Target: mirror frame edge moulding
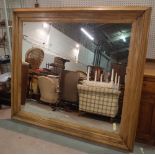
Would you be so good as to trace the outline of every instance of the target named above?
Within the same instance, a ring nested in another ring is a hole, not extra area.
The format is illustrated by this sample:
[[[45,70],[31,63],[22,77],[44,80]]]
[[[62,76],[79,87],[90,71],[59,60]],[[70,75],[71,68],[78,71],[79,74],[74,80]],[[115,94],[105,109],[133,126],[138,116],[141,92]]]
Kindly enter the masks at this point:
[[[136,7],[108,7],[86,8],[22,8],[13,10],[13,44],[12,65],[11,100],[11,115],[13,119],[19,120],[39,126],[62,132],[68,134],[82,138],[99,143],[108,145],[130,151],[134,150],[133,149],[138,119],[140,100],[142,85],[145,60],[146,53],[147,51],[148,33],[150,22],[151,11],[151,7],[146,7],[138,6]],[[42,22],[45,21],[68,22],[72,22],[107,23],[131,23],[132,25],[128,61],[126,72],[126,82],[123,103],[122,116],[120,125],[120,129],[119,133],[115,133],[106,131],[100,131],[96,129],[91,129],[87,127],[80,125],[53,120],[29,113],[21,110],[21,77],[22,47],[22,34],[23,22],[27,22],[30,21],[38,21]]]

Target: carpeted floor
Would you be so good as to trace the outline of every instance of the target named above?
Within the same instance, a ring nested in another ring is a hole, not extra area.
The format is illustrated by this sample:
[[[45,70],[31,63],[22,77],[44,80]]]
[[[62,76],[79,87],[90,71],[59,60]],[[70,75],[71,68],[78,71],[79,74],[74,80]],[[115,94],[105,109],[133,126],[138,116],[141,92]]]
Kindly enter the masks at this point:
[[[105,154],[126,153],[121,150],[116,149],[103,145],[99,145],[85,141],[82,139],[80,139],[60,133],[49,130],[39,127],[34,126],[29,124],[18,121],[12,120],[10,118],[10,108],[6,107],[8,108],[2,109],[0,109],[0,153],[32,153],[39,153],[37,154],[44,153],[65,153],[69,154],[80,153],[88,153]],[[136,142],[133,153],[150,153],[155,154],[155,147],[137,143]]]
[[[92,115],[88,114],[85,113],[80,116],[79,117],[79,113],[74,111],[70,112],[67,112],[63,110],[60,110],[52,111],[51,107],[47,105],[41,104],[36,101],[27,101],[25,105],[23,106],[23,110],[28,112],[32,112],[33,114],[37,114],[44,117],[53,119],[51,118],[62,120],[66,122],[77,123],[81,125],[83,125],[87,126],[91,128],[94,128],[108,131],[113,132],[119,132],[119,124],[117,123],[112,123],[107,120],[105,122],[105,118],[101,116]],[[113,131],[113,127],[114,125],[114,129]]]

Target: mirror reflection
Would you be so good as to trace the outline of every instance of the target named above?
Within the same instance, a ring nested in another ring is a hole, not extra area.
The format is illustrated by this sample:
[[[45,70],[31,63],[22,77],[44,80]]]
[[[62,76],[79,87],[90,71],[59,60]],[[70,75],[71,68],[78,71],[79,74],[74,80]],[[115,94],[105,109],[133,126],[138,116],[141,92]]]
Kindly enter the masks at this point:
[[[127,67],[131,28],[131,24],[100,24],[90,23],[86,24],[80,23],[63,23],[41,22],[23,22],[23,29],[22,54],[22,87],[21,98],[22,110],[36,114],[47,118],[61,120],[66,122],[75,123],[89,127],[112,132],[118,132],[120,122],[123,103],[123,98],[125,85],[126,65]]]

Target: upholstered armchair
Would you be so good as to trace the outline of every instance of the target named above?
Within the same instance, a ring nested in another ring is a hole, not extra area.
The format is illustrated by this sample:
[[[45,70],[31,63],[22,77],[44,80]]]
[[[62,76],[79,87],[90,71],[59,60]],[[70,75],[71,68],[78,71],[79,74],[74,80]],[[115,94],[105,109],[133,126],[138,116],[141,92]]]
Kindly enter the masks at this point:
[[[51,104],[57,103],[57,102],[59,98],[59,80],[58,78],[54,78],[53,76],[53,78],[44,76],[39,76],[38,79],[38,83],[41,97],[40,98],[41,101]]]

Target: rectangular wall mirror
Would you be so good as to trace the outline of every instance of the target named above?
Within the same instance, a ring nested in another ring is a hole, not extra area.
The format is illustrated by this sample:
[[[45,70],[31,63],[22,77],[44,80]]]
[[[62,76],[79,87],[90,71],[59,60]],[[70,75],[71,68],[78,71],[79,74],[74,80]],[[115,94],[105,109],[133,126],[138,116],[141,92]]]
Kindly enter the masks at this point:
[[[12,118],[20,120],[51,129],[83,138],[92,141],[131,151],[133,148],[138,117],[139,105],[143,75],[145,56],[147,49],[147,38],[151,9],[147,7],[104,7],[100,8],[61,8],[45,9],[41,8],[33,9],[14,9],[13,51],[12,84]]]

